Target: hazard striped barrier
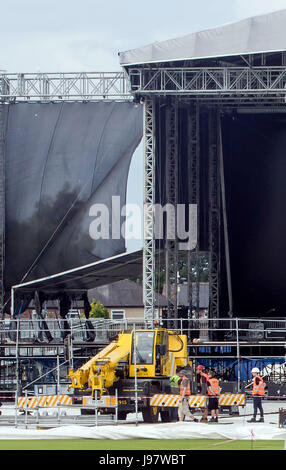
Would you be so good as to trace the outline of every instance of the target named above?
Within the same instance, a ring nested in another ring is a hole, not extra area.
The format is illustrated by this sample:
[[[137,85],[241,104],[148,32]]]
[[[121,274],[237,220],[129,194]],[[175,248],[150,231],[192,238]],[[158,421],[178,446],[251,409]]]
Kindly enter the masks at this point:
[[[177,407],[179,403],[179,395],[155,394],[150,399],[150,405],[154,406]],[[246,402],[245,394],[221,394],[219,398],[219,406],[244,406]],[[193,395],[189,397],[189,407],[205,407],[207,403],[207,397],[202,395]]]
[[[27,408],[32,409],[38,407],[55,407],[61,405],[72,405],[72,397],[69,395],[49,395],[51,396],[23,397],[18,397],[18,408]],[[180,395],[170,394],[155,394],[150,397],[138,397],[138,399],[149,398],[151,406],[166,407],[178,407]],[[82,397],[82,406],[105,407],[116,407],[117,401],[116,396],[110,396],[106,395],[96,400],[89,396]],[[246,403],[246,394],[221,394],[219,398],[219,406],[244,406]],[[195,408],[205,407],[207,404],[207,397],[203,395],[191,395],[189,398],[189,406]],[[127,397],[118,397],[118,399],[125,398],[133,398],[129,396]]]
[[[178,406],[180,397],[179,395],[159,394],[154,394],[150,399],[150,405],[153,406],[176,407]],[[192,407],[205,407],[206,405],[206,397],[201,395],[193,395],[189,397],[189,406]]]
[[[25,408],[32,409],[38,407],[55,407],[59,405],[72,405],[72,400],[71,396],[67,395],[52,395],[50,396],[25,397],[19,397],[18,400],[18,407],[21,408]]]
[[[246,398],[245,394],[221,394],[219,400],[219,406],[244,406],[246,403]]]

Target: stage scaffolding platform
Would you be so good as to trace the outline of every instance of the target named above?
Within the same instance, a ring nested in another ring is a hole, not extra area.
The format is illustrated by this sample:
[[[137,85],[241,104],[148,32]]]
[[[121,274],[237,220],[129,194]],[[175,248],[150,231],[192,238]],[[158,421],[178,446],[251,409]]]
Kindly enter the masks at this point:
[[[48,342],[41,326],[35,327],[34,320],[18,320],[18,324],[10,325],[10,329],[4,330],[2,323],[0,350],[0,392],[4,393],[8,384],[11,395],[15,388],[18,376],[21,386],[27,387],[31,383],[30,389],[37,385],[57,384],[55,371],[59,366],[60,374],[59,384],[67,385],[66,377],[70,363],[76,368],[94,355],[113,340],[121,330],[141,329],[147,326],[143,318],[129,319],[121,323],[107,320],[92,320],[93,331],[95,335],[93,341],[82,340],[86,332],[85,318],[79,320],[71,319],[67,336],[63,339],[63,331],[60,327],[56,330],[51,327],[55,320],[46,320],[49,330],[53,335],[53,340]],[[245,333],[248,337],[241,338],[242,331],[239,327],[239,321],[246,321],[233,319],[234,328],[229,328],[237,337],[236,341],[232,340],[216,341],[199,339],[199,330],[187,329],[186,319],[177,319],[178,323],[176,331],[188,335],[188,355],[194,367],[193,372],[195,381],[195,365],[200,364],[213,368],[226,379],[236,383],[239,388],[244,386],[250,369],[254,364],[262,369],[280,367],[279,377],[285,380],[285,367],[286,327],[278,329],[284,339],[274,338],[270,339],[253,337],[253,329],[245,327]],[[18,332],[17,341],[12,341],[11,337]],[[167,327],[161,319],[162,326]],[[30,337],[36,333],[38,337]],[[268,329],[265,324],[265,334]],[[227,328],[223,332],[227,335]]]
[[[244,115],[284,117],[286,110],[286,71],[285,32],[286,10],[215,29],[207,34],[201,32],[186,36],[180,41],[170,41],[155,44],[120,54],[121,72],[107,73],[35,74],[0,74],[0,169],[1,189],[5,187],[5,166],[3,108],[7,103],[29,102],[102,101],[131,101],[141,106],[143,111],[144,174],[144,245],[141,259],[143,268],[144,324],[152,327],[155,315],[156,268],[163,263],[166,269],[167,316],[169,329],[188,330],[184,324],[180,325],[177,300],[180,237],[156,239],[154,209],[155,203],[177,207],[181,203],[196,207],[196,225],[195,244],[184,250],[188,285],[188,318],[181,321],[192,321],[194,302],[192,285],[199,287],[199,256],[202,251],[207,252],[209,269],[208,279],[210,296],[207,320],[214,321],[209,336],[197,344],[190,334],[189,343],[190,357],[208,360],[208,347],[214,360],[221,348],[231,348],[231,354],[238,360],[268,357],[285,361],[285,337],[273,336],[271,340],[265,336],[265,329],[249,329],[247,340],[240,334],[245,328],[238,328],[236,317],[244,314],[244,321],[249,317],[249,309],[256,318],[251,319],[261,324],[261,305],[252,311],[247,302],[240,304],[237,312],[237,299],[241,293],[239,283],[233,281],[233,267],[240,255],[233,257],[230,246],[228,204],[223,149],[222,115],[230,118]],[[0,285],[0,300],[3,307],[4,290],[3,277],[5,262],[5,220],[0,220],[0,266],[2,274]],[[280,304],[275,314],[285,320],[285,310],[283,306],[285,283],[274,292]],[[15,354],[12,360],[17,367],[22,360],[21,350],[28,346],[14,340]],[[265,286],[255,295],[241,292],[254,303],[267,291],[271,297],[273,291]],[[234,324],[229,337],[219,337],[226,328],[219,325],[225,317]],[[82,347],[91,349],[97,344],[78,341],[72,355]],[[0,210],[5,214],[5,190],[0,193]],[[52,344],[30,344],[42,351]],[[275,311],[272,304],[262,312]],[[1,350],[12,347],[1,342]],[[285,273],[285,256],[283,252],[282,267]],[[268,270],[257,268],[259,275]],[[192,278],[194,264],[196,279]],[[5,353],[0,360],[5,363]],[[173,222],[177,224],[177,213]],[[64,351],[57,356],[65,355]]]

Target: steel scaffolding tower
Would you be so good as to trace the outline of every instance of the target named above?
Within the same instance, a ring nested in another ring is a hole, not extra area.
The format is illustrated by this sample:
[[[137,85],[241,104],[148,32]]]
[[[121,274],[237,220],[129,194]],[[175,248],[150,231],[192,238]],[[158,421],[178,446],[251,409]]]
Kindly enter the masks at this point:
[[[166,291],[168,318],[177,318],[177,287],[178,255],[177,222],[178,185],[178,104],[175,98],[171,99],[166,111],[166,194],[166,204],[171,206],[168,216],[168,232],[166,238],[166,249],[165,253],[166,257]],[[170,328],[175,327],[175,323],[171,322]]]
[[[189,204],[195,204],[197,208],[197,213],[199,212],[200,180],[199,172],[200,164],[200,110],[199,105],[193,105],[188,111],[188,200]],[[195,284],[196,288],[196,300],[195,304],[197,307],[197,312],[199,307],[199,289],[200,285],[199,276],[199,247],[198,242],[194,251],[188,250],[187,255],[188,277],[188,294],[189,316],[192,317],[193,305],[193,280],[192,282],[193,275],[192,271],[193,261],[195,258],[195,266],[196,280]],[[199,219],[197,216],[197,233],[199,233]]]
[[[144,235],[143,258],[143,286],[144,308],[144,316],[147,326],[153,325],[155,300],[155,224],[154,215],[155,193],[155,100],[147,98],[144,102],[144,190]]]
[[[210,305],[209,314],[211,318],[218,318],[219,314],[219,293],[220,253],[221,209],[220,178],[218,150],[218,131],[219,115],[217,111],[210,111],[208,116],[209,136],[209,281]]]
[[[4,294],[5,294],[4,283],[4,276],[5,254],[5,124],[4,105],[0,97],[0,214],[1,212],[0,221],[0,317],[3,318]],[[0,91],[1,89],[1,82],[0,84]]]

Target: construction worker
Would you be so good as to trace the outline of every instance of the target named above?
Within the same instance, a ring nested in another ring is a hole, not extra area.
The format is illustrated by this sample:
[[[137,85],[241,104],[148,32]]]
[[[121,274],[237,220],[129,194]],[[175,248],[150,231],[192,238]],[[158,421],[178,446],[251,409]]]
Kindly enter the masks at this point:
[[[219,410],[219,399],[220,391],[219,382],[217,378],[215,378],[215,376],[214,372],[210,371],[208,373],[209,380],[208,378],[207,385],[208,405],[208,409],[211,413],[211,417],[210,422],[218,422]]]
[[[191,413],[189,407],[189,397],[191,393],[190,384],[190,380],[187,376],[185,370],[182,370],[178,372],[178,374],[181,378],[182,379],[180,383],[180,394],[178,410],[178,415],[179,421],[183,421],[185,417],[186,416],[190,417],[194,422],[198,422],[198,421]]]
[[[247,421],[250,422],[256,422],[256,419],[258,408],[260,412],[260,420],[257,422],[264,422],[264,414],[262,404],[262,398],[265,394],[264,390],[265,388],[265,384],[262,378],[259,374],[260,373],[259,369],[255,367],[251,371],[253,377],[252,382],[252,389],[253,405],[254,411],[253,416],[254,417]]]
[[[181,379],[181,378],[178,374],[174,374],[170,379],[170,383],[171,387],[178,388],[179,388],[180,383]]]
[[[196,369],[196,373],[199,375],[200,379],[200,393],[203,395],[207,395],[207,383],[209,379],[209,375],[204,372],[205,371],[205,367],[202,365],[198,365]],[[206,407],[202,409],[203,413],[202,417],[200,421],[200,422],[204,422],[207,423],[208,421],[208,408]]]

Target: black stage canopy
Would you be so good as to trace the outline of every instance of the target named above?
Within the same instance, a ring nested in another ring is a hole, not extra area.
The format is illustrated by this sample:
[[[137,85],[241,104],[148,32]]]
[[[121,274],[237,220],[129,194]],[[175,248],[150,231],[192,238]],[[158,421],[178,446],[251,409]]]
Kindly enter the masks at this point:
[[[115,282],[122,279],[136,277],[142,273],[142,250],[130,253],[124,253],[69,270],[42,278],[13,286],[13,290],[17,290],[17,294],[23,292],[33,292],[38,290],[47,295],[61,292],[77,291],[75,292],[84,291],[99,286]]]

